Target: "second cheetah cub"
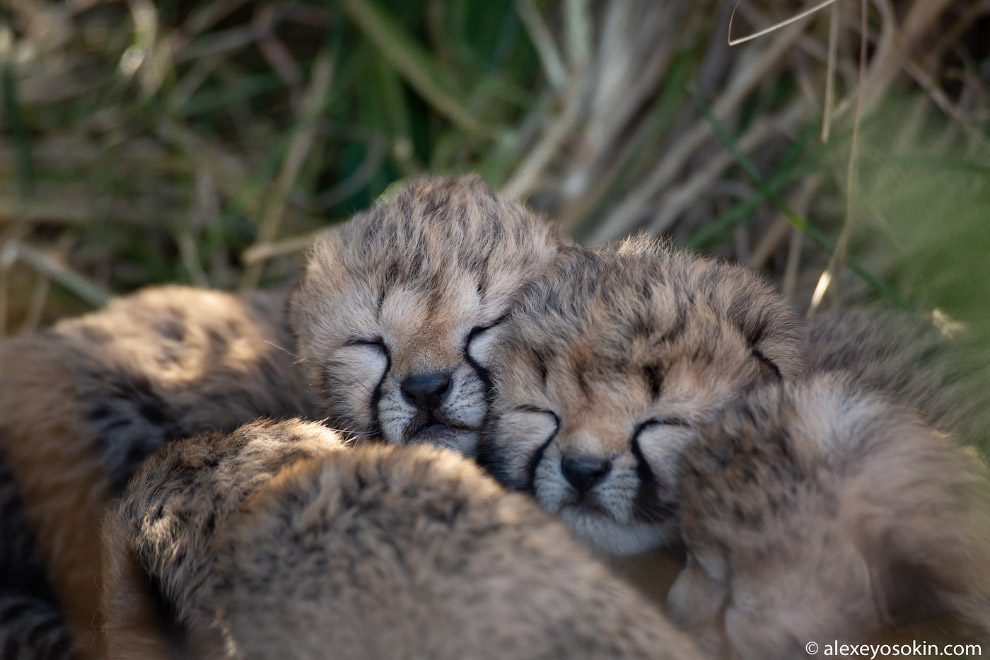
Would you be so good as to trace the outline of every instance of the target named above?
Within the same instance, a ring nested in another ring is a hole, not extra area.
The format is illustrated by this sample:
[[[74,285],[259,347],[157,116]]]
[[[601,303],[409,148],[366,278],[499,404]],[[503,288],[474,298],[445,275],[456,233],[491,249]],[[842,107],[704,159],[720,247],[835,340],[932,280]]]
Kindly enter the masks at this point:
[[[392,444],[431,444],[473,455],[486,408],[485,375],[476,362],[486,351],[490,329],[505,315],[518,288],[540,275],[562,244],[551,225],[522,206],[496,196],[477,176],[419,179],[404,186],[392,199],[351,219],[314,248],[301,283],[291,301],[290,318],[298,335],[298,349],[302,364],[333,427],[366,436],[379,435]]]
[[[762,382],[795,379],[802,371],[805,335],[798,318],[769,286],[746,269],[667,250],[646,239],[631,239],[612,249],[599,252],[576,248],[566,250],[550,273],[529,288],[499,332],[491,365],[495,397],[477,458],[502,484],[532,493],[547,511],[561,518],[591,547],[612,554],[632,554],[669,544],[677,539],[677,467],[680,455],[702,423],[712,418],[727,401]]]
[[[505,492],[470,462],[451,452],[422,447],[345,446],[338,435],[312,422],[254,423],[233,432],[173,443],[145,462],[104,528],[108,582],[103,593],[111,658],[217,657],[238,658],[484,658],[700,658],[688,638],[586,554],[561,525],[524,496]]]
[[[915,624],[936,615],[946,615],[971,626],[985,636],[990,630],[990,482],[985,468],[974,455],[918,420],[915,413],[863,388],[849,374],[819,374],[807,382],[764,387],[729,408],[684,455],[681,480],[682,528],[689,563],[669,592],[670,612],[701,639],[706,650],[741,659],[801,657],[808,641],[862,642],[893,627]]]

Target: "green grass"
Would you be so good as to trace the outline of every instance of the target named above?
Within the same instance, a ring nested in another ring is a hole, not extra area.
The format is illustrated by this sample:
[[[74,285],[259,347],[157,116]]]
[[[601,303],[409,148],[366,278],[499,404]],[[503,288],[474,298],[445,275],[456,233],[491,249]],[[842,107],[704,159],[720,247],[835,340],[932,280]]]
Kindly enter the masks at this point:
[[[760,244],[769,256],[759,265],[780,282],[788,262],[801,263],[793,304],[804,310],[842,226],[847,194],[857,202],[840,302],[879,301],[948,314],[978,327],[990,327],[990,245],[985,228],[990,198],[986,72],[990,58],[979,37],[987,16],[961,28],[955,51],[926,52],[925,66],[952,110],[907,75],[898,75],[860,127],[860,160],[852,192],[845,189],[856,81],[855,47],[840,48],[836,117],[828,145],[817,140],[825,83],[826,12],[800,23],[804,42],[781,31],[734,49],[725,45],[726,5],[715,1],[592,5],[581,0],[464,2],[440,0],[269,3],[161,1],[156,3],[97,2],[78,10],[29,1],[0,14],[0,240],[5,332],[28,330],[103,301],[100,292],[123,293],[152,283],[181,282],[225,288],[287,281],[298,272],[304,237],[373,203],[392,182],[422,174],[479,171],[494,186],[513,192],[584,240],[611,239],[658,224],[681,246],[745,261]],[[737,26],[742,31],[784,17],[772,2],[741,5]],[[950,4],[929,36],[938,37],[964,15]],[[40,319],[27,313],[40,283],[51,280]],[[803,209],[793,206],[809,177],[822,183]],[[279,255],[246,264],[244,253],[259,246]],[[810,240],[795,241],[779,228],[783,216]],[[855,16],[842,26],[849,45],[858,41]],[[924,36],[909,48],[932,48]],[[902,6],[907,15],[923,0]]]

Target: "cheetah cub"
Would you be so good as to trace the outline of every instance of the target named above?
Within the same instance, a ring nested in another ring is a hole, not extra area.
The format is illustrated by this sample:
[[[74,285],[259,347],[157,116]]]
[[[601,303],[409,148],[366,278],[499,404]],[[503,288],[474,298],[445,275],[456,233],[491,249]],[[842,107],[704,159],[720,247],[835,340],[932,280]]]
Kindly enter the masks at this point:
[[[104,526],[107,579],[103,596],[111,658],[219,657],[242,658],[386,658],[541,658],[556,657],[701,658],[686,637],[582,551],[565,529],[524,496],[506,492],[458,454],[420,446],[344,445],[339,435],[315,423],[254,423],[227,435],[217,434],[171,443],[143,465]]]
[[[292,338],[284,316],[286,292],[258,292],[241,295],[176,286],[151,288],[116,300],[105,309],[64,321],[36,335],[13,337],[0,341],[0,459],[4,464],[0,551],[0,598],[10,589],[46,596],[53,610],[62,609],[74,634],[80,656],[101,657],[92,626],[98,598],[99,521],[106,503],[120,493],[137,464],[153,450],[171,440],[215,428],[231,429],[261,416],[286,417],[311,414],[307,388],[284,347],[292,347]],[[1,617],[0,638],[24,632],[29,627],[10,614]],[[24,639],[25,653],[30,655],[31,639]]]
[[[547,511],[563,519],[591,548],[623,556],[676,542],[678,503],[676,481],[678,458],[700,427],[734,396],[761,383],[797,378],[802,372],[806,337],[798,318],[769,286],[747,269],[675,252],[640,237],[601,252],[575,248],[566,250],[548,275],[529,287],[499,332],[490,364],[495,396],[477,460],[503,484],[532,493]]]
[[[848,374],[821,374],[801,384],[770,384],[727,409],[684,454],[681,471],[682,527],[689,562],[668,595],[672,615],[699,636],[710,655],[719,650],[732,659],[802,657],[806,642],[863,641],[880,631],[947,614],[987,634],[990,630],[990,481],[980,461],[946,436],[924,425],[913,412],[865,389]]]
[[[406,185],[390,200],[351,219],[313,249],[302,281],[291,301],[290,317],[298,336],[300,360],[332,426],[363,436],[382,436],[390,444],[431,444],[473,455],[486,409],[486,375],[477,362],[489,349],[489,330],[502,319],[519,287],[540,275],[562,244],[551,225],[518,204],[497,197],[476,175],[457,178],[422,179]]]

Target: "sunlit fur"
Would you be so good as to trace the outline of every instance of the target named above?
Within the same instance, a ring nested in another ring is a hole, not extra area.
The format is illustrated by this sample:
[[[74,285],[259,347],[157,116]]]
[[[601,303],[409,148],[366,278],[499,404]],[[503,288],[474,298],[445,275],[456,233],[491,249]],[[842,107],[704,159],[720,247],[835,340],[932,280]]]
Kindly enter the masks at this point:
[[[0,585],[0,593],[25,590],[42,595],[53,591],[76,639],[79,656],[101,657],[99,639],[94,637],[99,578],[99,546],[96,532],[104,507],[124,486],[133,470],[147,454],[172,439],[216,428],[232,428],[261,416],[282,417],[309,414],[308,391],[290,356],[292,338],[284,320],[285,292],[234,294],[182,287],[158,287],[113,301],[106,309],[61,322],[39,334],[0,340],[0,452],[15,488],[0,487],[4,510],[1,520],[4,549],[32,544],[34,559],[25,550],[0,571],[17,579]],[[25,524],[12,530],[18,517],[9,512],[11,506],[22,507]],[[34,656],[53,657],[36,648]],[[34,564],[45,568],[31,573]]]
[[[682,463],[681,497],[688,564],[670,592],[670,607],[677,619],[699,636],[710,656],[721,648],[722,656],[742,659],[803,657],[806,642],[861,642],[885,629],[944,612],[973,626],[985,636],[990,629],[990,502],[987,471],[975,455],[922,423],[913,412],[863,388],[845,375],[828,373],[801,384],[769,385],[727,409],[721,419],[703,431],[701,440],[686,451]]]
[[[103,596],[111,658],[411,658],[699,658],[691,643],[650,606],[588,556],[561,525],[550,518],[527,497],[506,492],[458,454],[420,446],[344,445],[339,435],[312,423],[250,424],[229,435],[217,434],[173,443],[146,461],[104,526],[107,580]]]
[[[382,435],[391,444],[430,443],[473,455],[486,408],[484,376],[469,360],[469,339],[481,340],[481,331],[503,317],[519,287],[538,276],[561,244],[552,226],[520,205],[497,197],[476,175],[457,178],[426,178],[407,183],[393,198],[349,220],[313,249],[302,281],[292,300],[290,315],[299,339],[300,359],[333,427],[361,435]],[[450,376],[451,386],[442,405],[432,417],[418,410],[401,394],[401,382],[409,376],[432,373]]]
[[[493,406],[479,450],[479,461],[505,485],[532,492],[547,511],[561,518],[588,544],[607,553],[630,554],[676,541],[677,502],[675,483],[679,455],[692,440],[698,426],[711,418],[727,401],[760,383],[795,378],[802,374],[805,337],[801,322],[770,287],[745,268],[674,252],[645,239],[634,239],[602,252],[569,248],[548,275],[530,287],[498,333],[490,366],[494,385]],[[564,456],[592,456],[610,459],[612,468],[582,499],[564,476],[561,467]]]

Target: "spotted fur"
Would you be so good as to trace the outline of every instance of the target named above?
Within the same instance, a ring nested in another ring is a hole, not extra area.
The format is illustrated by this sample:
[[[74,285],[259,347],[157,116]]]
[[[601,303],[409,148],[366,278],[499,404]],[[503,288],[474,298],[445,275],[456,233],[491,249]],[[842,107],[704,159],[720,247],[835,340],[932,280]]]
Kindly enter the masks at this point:
[[[171,440],[211,429],[230,429],[260,416],[283,417],[311,414],[306,386],[293,365],[291,333],[284,321],[285,293],[252,293],[241,296],[182,287],[160,287],[116,300],[106,309],[60,323],[38,335],[8,338],[0,343],[0,450],[11,472],[9,480],[22,499],[29,534],[37,541],[34,559],[20,558],[15,570],[26,571],[28,566],[43,565],[49,580],[36,580],[39,590],[49,581],[55,596],[51,609],[63,609],[81,656],[102,657],[99,638],[93,637],[99,579],[98,522],[107,503],[122,491],[133,469],[151,452]]]
[[[808,641],[862,642],[888,629],[947,613],[986,635],[990,628],[990,485],[985,465],[951,439],[923,424],[912,410],[893,403],[844,374],[831,373],[797,384],[770,384],[728,408],[684,454],[680,473],[684,540],[688,555],[687,566],[670,591],[671,613],[701,639],[708,654],[743,659],[800,657]]]
[[[477,459],[504,485],[533,493],[546,510],[562,519],[591,547],[611,554],[630,554],[676,542],[678,501],[675,481],[679,456],[702,424],[735,396],[762,383],[793,379],[802,375],[806,333],[797,317],[770,287],[747,269],[668,250],[645,239],[634,239],[602,252],[574,248],[566,250],[550,273],[529,288],[497,335],[491,365],[495,396]],[[585,474],[583,486],[572,475]]]
[[[171,443],[142,466],[104,527],[108,581],[104,593],[111,658],[214,657],[245,658],[439,658],[698,658],[693,646],[658,613],[583,552],[566,531],[523,495],[507,493],[457,454],[424,447],[370,445],[344,446],[340,436],[317,424],[294,422],[250,424],[229,435],[218,434]],[[172,612],[175,620],[163,626],[162,611]],[[161,630],[181,630],[163,642]],[[155,607],[157,594],[169,607]]]
[[[313,249],[302,282],[292,299],[290,317],[298,335],[300,358],[332,427],[363,436],[382,436],[391,444],[427,443],[473,455],[486,408],[485,372],[478,367],[476,354],[485,352],[487,329],[501,321],[519,287],[538,276],[562,243],[550,224],[521,206],[496,196],[476,175],[456,178],[428,178],[410,182],[388,201],[351,219]],[[446,385],[433,410],[416,406],[403,385],[416,378],[433,378]]]

